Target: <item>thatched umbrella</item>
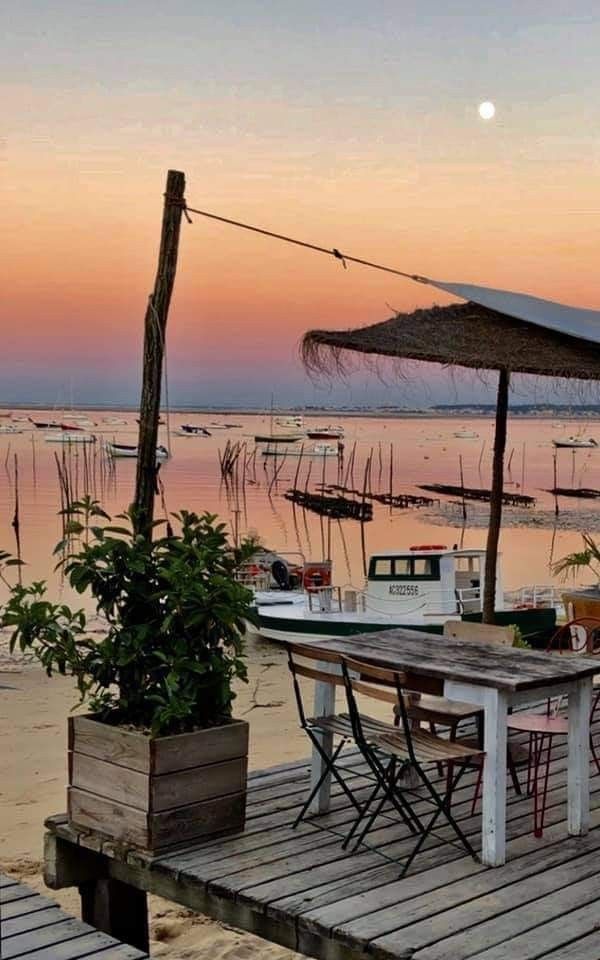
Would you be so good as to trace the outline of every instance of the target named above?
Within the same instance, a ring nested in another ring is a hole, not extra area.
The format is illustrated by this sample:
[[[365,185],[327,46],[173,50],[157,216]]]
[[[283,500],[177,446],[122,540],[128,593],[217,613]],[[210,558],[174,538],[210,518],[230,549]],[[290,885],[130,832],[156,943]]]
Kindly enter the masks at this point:
[[[439,282],[420,277],[414,279],[458,296],[465,302],[416,310],[407,314],[399,314],[383,322],[351,330],[312,330],[305,334],[302,344],[303,361],[310,372],[344,372],[346,351],[438,363],[444,365],[499,371],[490,511],[485,563],[483,618],[486,623],[494,620],[497,553],[502,510],[503,474],[510,376],[512,372],[581,380],[600,380],[600,311],[579,309],[521,294],[464,284]]]

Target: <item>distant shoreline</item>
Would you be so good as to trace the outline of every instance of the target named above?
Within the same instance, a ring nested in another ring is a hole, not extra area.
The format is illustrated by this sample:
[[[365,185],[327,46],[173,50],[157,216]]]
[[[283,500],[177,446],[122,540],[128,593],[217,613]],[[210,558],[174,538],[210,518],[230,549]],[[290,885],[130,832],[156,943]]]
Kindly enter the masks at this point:
[[[315,408],[281,407],[274,411],[276,417],[301,415],[308,418],[345,418],[419,420],[493,420],[495,416],[494,410],[474,410],[466,407],[455,410],[391,410],[375,407],[371,409]],[[571,409],[563,411],[559,409],[534,411],[515,407],[509,410],[510,419],[529,420],[557,420],[577,423],[600,420],[600,410],[594,411],[582,407],[581,412]],[[171,407],[170,415],[241,416],[270,416],[271,410],[250,406],[235,408],[184,405]],[[139,407],[129,404],[82,404],[75,406],[74,411],[109,413],[139,413]],[[56,416],[63,415],[67,420],[70,411],[59,409],[52,405],[18,403],[12,404],[1,402],[0,411],[22,411],[43,412],[54,411]]]

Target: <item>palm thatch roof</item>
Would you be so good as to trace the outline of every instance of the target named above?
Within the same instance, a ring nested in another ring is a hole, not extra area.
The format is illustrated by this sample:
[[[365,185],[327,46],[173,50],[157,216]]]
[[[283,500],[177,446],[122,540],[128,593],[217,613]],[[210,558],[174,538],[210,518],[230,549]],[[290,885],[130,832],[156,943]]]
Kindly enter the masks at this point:
[[[427,308],[399,314],[385,321],[364,327],[342,330],[311,330],[305,334],[302,343],[302,355],[305,366],[312,372],[343,372],[347,364],[346,351],[439,363],[446,366],[457,366],[480,369],[503,369],[521,373],[586,380],[600,380],[600,312],[571,308],[519,294],[512,294],[464,285],[431,283],[441,289],[473,293],[481,300],[506,306],[512,313],[501,311],[471,299],[467,302]]]

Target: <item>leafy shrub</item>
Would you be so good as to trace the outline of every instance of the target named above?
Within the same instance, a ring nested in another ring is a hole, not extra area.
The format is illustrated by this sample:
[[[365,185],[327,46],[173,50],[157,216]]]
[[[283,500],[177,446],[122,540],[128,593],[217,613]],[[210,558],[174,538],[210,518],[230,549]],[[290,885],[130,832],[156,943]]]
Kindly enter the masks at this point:
[[[236,557],[226,538],[225,525],[216,522],[216,516],[183,511],[173,516],[181,532],[176,536],[168,526],[167,534],[150,541],[134,532],[131,512],[118,516],[124,525],[98,524],[111,519],[96,502],[87,498],[71,506],[66,527],[67,539],[58,545],[55,552],[65,551],[60,563],[71,586],[79,593],[90,592],[107,627],[105,635],[90,638],[84,611],[47,601],[45,582],[14,586],[0,619],[2,625],[13,629],[9,647],[33,651],[50,676],[54,671],[75,676],[81,698],[100,719],[148,730],[154,735],[176,733],[217,724],[231,716],[234,680],[247,680],[242,644],[247,622],[254,620],[252,593],[236,581],[235,573],[243,548]],[[78,550],[73,550],[73,537],[77,538]],[[10,562],[4,554],[3,566]]]

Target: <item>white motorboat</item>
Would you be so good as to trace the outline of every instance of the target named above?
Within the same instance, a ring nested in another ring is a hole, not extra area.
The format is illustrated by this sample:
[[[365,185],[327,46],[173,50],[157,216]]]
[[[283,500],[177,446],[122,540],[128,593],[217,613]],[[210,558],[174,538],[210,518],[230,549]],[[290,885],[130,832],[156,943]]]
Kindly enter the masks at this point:
[[[138,458],[138,449],[137,445],[125,444],[113,442],[105,442],[105,449],[110,456],[117,458]],[[157,461],[162,461],[169,458],[169,452],[167,448],[162,445],[158,445],[156,449],[156,457]]]
[[[13,424],[0,424],[0,434],[5,434],[10,435],[15,434],[19,434],[23,433],[23,429]]]
[[[263,457],[271,456],[281,458],[285,456],[296,457],[322,457],[339,456],[339,449],[337,445],[323,443],[319,444],[315,444],[314,447],[302,449],[301,447],[282,448],[278,446],[272,447],[268,446],[260,452]]]
[[[472,430],[463,429],[463,430],[456,431],[452,434],[454,438],[463,439],[479,439],[479,434]]]
[[[48,433],[44,436],[45,442],[68,444],[92,444],[96,442],[95,435],[82,432],[70,432],[66,430],[57,430],[56,432]]]
[[[574,449],[581,448],[595,448],[599,445],[596,440],[592,438],[572,437],[552,440],[555,448],[570,448]]]
[[[481,620],[486,551],[482,549],[451,549],[439,544],[415,546],[400,552],[391,551],[370,556],[367,580],[361,589],[340,589],[332,584],[330,565],[328,570],[321,564],[304,563],[300,589],[290,591],[284,577],[277,578],[283,590],[257,590],[256,601],[261,636],[274,641],[293,640],[300,642],[308,637],[316,640],[395,628],[407,628],[441,634],[445,621],[455,619]],[[528,593],[529,603],[524,602],[522,590],[513,598],[504,598],[499,561],[496,585],[496,623],[518,626],[526,639],[544,633],[543,642],[556,623],[556,609],[548,593]]]
[[[302,429],[303,425],[303,417],[300,415],[289,415],[285,416],[280,416],[275,418],[275,424],[280,427],[291,429]]]

